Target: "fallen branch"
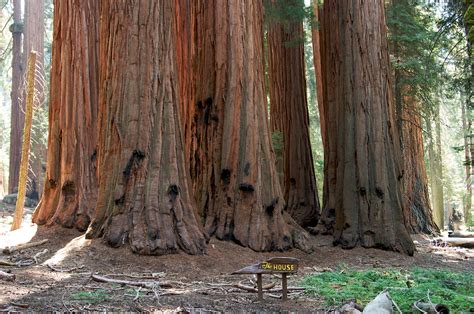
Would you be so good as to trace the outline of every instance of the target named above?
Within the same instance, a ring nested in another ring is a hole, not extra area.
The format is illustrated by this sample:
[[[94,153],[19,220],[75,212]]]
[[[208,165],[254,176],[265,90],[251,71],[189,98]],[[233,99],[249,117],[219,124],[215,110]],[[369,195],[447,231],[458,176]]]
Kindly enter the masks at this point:
[[[449,310],[447,306],[442,304],[434,304],[430,302],[429,303],[425,303],[420,301],[418,301],[414,303],[414,307],[417,309],[421,312],[428,313],[434,313],[432,312],[439,313],[449,313]]]
[[[6,272],[0,271],[0,279],[7,281],[13,281],[15,280],[15,276],[16,275],[12,274]]]
[[[258,292],[257,288],[252,287],[244,285],[240,283],[236,284],[232,284],[232,288],[233,287],[250,292]],[[275,285],[275,283],[271,283],[271,284],[266,285],[261,288],[264,290],[268,290],[274,287]]]
[[[44,239],[44,240],[22,244],[16,246],[4,248],[3,251],[4,254],[11,254],[16,251],[34,247],[47,243],[49,241],[48,239]]]
[[[97,275],[91,275],[92,279],[99,282],[112,283],[124,285],[134,286],[152,289],[158,287],[167,288],[171,288],[173,285],[169,282],[155,282],[137,281],[133,281],[114,279],[109,278]]]
[[[50,264],[45,265],[52,270],[58,272],[72,272],[72,271],[84,268],[84,265],[78,266],[79,267],[75,267],[68,269],[62,269],[56,268]]]
[[[0,260],[0,265],[3,266],[17,266],[17,264],[16,263],[12,263],[5,260]]]
[[[40,256],[45,254],[48,253],[49,250],[48,249],[44,249],[44,250],[39,252],[36,254],[35,254],[33,258],[36,264],[38,264],[38,259]]]
[[[29,308],[29,304],[25,304],[13,302],[10,302],[10,305],[17,307],[23,308],[27,309],[25,308]]]

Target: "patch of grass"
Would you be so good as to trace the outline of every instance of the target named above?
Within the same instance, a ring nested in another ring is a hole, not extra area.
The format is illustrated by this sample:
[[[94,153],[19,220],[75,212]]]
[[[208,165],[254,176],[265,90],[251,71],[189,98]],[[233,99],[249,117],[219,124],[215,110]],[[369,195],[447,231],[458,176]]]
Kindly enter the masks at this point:
[[[305,277],[301,285],[306,288],[306,292],[324,298],[325,304],[329,306],[341,304],[349,300],[355,300],[360,304],[364,306],[386,288],[402,311],[412,311],[412,304],[419,300],[428,301],[427,295],[429,291],[431,301],[435,304],[441,303],[447,305],[451,312],[468,311],[474,307],[474,273],[468,272],[455,272],[445,269],[440,270],[420,268],[413,268],[409,270],[389,269],[357,271],[342,267],[338,271],[318,273]]]
[[[100,290],[92,291],[93,292],[87,291],[82,291],[76,292],[71,294],[71,299],[73,300],[90,303],[93,304],[98,304],[108,300],[109,296],[106,290],[98,289]]]

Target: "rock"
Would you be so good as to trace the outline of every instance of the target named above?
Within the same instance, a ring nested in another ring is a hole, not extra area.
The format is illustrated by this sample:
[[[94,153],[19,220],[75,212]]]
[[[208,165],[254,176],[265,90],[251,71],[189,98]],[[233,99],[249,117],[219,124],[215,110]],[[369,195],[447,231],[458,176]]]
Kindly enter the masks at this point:
[[[389,314],[393,313],[393,305],[390,297],[388,293],[388,292],[385,291],[381,293],[365,307],[362,313],[365,314]]]

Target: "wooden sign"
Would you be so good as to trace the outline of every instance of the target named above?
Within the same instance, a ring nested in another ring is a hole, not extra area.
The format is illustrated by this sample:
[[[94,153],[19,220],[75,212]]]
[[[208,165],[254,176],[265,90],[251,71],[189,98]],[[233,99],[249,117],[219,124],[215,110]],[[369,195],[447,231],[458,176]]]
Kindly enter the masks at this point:
[[[298,259],[285,257],[279,257],[275,258],[272,258],[267,261],[261,263],[259,266],[262,270],[269,271],[276,273],[293,273],[297,272],[299,264],[299,263]]]
[[[258,300],[263,300],[262,281],[262,274],[269,274],[280,273],[282,276],[282,299],[287,301],[287,274],[292,273],[296,273],[299,267],[299,260],[295,258],[287,257],[275,257],[263,262],[245,267],[239,270],[232,273],[232,275],[239,274],[256,274],[257,276]]]

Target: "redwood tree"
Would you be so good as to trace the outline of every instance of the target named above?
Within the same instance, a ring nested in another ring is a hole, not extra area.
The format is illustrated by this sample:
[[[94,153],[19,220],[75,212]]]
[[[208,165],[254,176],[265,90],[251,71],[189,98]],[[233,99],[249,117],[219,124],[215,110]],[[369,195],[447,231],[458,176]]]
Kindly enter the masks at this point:
[[[98,161],[99,184],[95,215],[87,234],[88,238],[101,236],[114,248],[128,243],[134,252],[142,254],[166,254],[180,249],[191,254],[205,253],[205,238],[196,218],[192,192],[188,188],[188,175],[185,165],[179,113],[179,96],[176,65],[176,40],[174,32],[174,1],[146,0],[102,1],[100,36],[99,128]]]
[[[10,143],[9,166],[9,178],[8,189],[9,193],[13,193],[18,187],[20,162],[21,158],[21,148],[24,119],[24,112],[20,106],[21,85],[23,73],[22,58],[22,40],[23,26],[21,14],[21,0],[13,0],[13,24],[9,27],[13,37],[12,52],[12,81],[11,104],[11,124]]]
[[[401,189],[401,159],[398,132],[395,122],[395,111],[391,89],[384,6],[383,1],[373,0],[368,1],[328,0],[324,2],[322,25],[324,61],[324,96],[328,127],[335,150],[328,152],[333,154],[336,162],[329,165],[335,173],[335,212],[336,216],[335,231],[335,242],[340,244],[345,248],[351,248],[357,245],[380,248],[413,254],[414,245],[404,225]]]
[[[191,177],[199,212],[204,222],[207,235],[215,235],[218,239],[231,240],[258,251],[283,250],[293,247],[308,249],[305,232],[284,212],[285,202],[276,173],[267,118],[264,82],[263,53],[262,5],[260,1],[247,0],[221,1],[193,1],[196,19],[195,37],[187,36],[179,40],[195,38],[196,53],[194,62],[195,92],[194,101],[189,103],[196,107],[187,110],[183,124],[191,128],[185,139],[189,153]],[[186,67],[180,65],[180,73]]]
[[[39,224],[58,223],[66,227],[76,227],[82,230],[87,228],[91,219],[92,210],[95,206],[97,185],[95,171],[97,132],[98,88],[99,71],[98,62],[99,2],[94,0],[56,0],[54,4],[54,26],[49,114],[49,128],[47,166],[44,194],[34,214],[33,221]]]
[[[315,227],[318,221],[320,208],[314,171],[309,132],[309,119],[306,89],[305,66],[304,68],[303,22],[301,18],[291,16],[286,20],[270,23],[268,31],[269,80],[270,92],[270,112],[271,130],[282,134],[283,140],[283,180],[282,185],[287,206],[287,210],[297,223],[304,227]],[[278,11],[284,10],[289,6],[294,8],[303,7],[304,3],[299,0],[286,0],[281,4],[274,3],[273,5]]]

